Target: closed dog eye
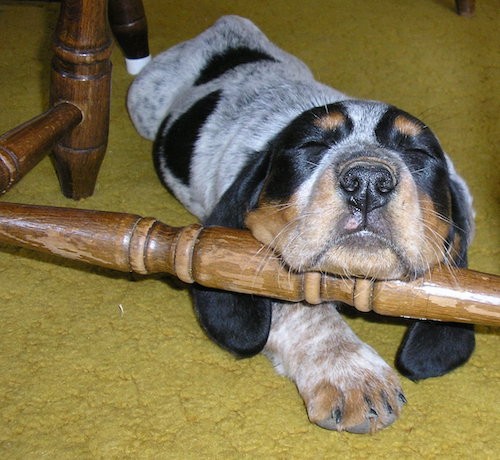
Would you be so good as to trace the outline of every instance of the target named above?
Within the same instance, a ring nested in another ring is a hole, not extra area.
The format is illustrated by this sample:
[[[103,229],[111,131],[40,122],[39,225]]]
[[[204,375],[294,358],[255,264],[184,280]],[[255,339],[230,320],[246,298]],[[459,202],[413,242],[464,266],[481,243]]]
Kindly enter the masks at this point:
[[[435,156],[430,152],[426,150],[419,148],[410,148],[412,149],[407,149],[406,148],[405,153],[412,155],[419,155],[428,157],[433,158],[435,158]]]
[[[319,140],[311,140],[299,145],[299,148],[314,148],[327,149],[331,147],[331,145],[325,141]]]

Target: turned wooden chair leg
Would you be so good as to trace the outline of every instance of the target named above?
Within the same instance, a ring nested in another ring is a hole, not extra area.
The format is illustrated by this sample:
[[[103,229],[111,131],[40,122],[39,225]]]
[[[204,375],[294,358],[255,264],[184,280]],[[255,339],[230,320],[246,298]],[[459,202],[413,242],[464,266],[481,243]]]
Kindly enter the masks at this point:
[[[51,72],[50,109],[40,116],[12,130],[0,137],[0,193],[7,191],[41,160],[47,151],[54,145],[52,156],[63,194],[76,200],[92,195],[100,168],[107,146],[111,83],[111,57],[112,38],[108,21],[108,0],[62,0],[54,38]],[[149,59],[147,27],[142,0],[109,0],[109,15],[116,35],[127,59],[133,61],[131,65],[136,73]]]
[[[67,103],[63,103],[54,106],[42,114],[4,134],[0,139],[0,193],[6,192],[39,162],[56,141],[61,138],[64,134],[75,127],[83,118],[82,112],[74,105]]]
[[[95,0],[91,2],[83,0],[66,0],[61,3],[60,13],[54,37],[54,57],[52,61],[50,101],[52,105],[62,102],[68,102],[78,107],[83,114],[83,121],[56,144],[52,152],[54,163],[63,194],[68,197],[75,199],[85,198],[93,194],[97,177],[107,146],[111,83],[111,57],[112,39],[108,24],[106,0]]]
[[[111,64],[110,60],[112,40],[108,25],[108,10],[114,33],[126,56],[128,66],[136,73],[150,60],[148,44],[147,26],[142,0],[96,0],[92,2],[81,0],[68,0],[62,3],[59,21],[55,36],[51,92],[51,102],[68,101],[80,108],[84,115],[83,121],[53,149],[53,157],[63,193],[67,197],[78,199],[92,195],[103,158],[106,150],[109,126],[109,117],[111,73]]]
[[[459,15],[464,16],[473,16],[475,11],[475,0],[455,0],[456,10]]]
[[[148,38],[147,22],[142,0],[109,0],[108,8],[109,20],[114,37],[120,46],[125,56],[127,70],[130,74],[135,75],[152,59],[149,51]]]

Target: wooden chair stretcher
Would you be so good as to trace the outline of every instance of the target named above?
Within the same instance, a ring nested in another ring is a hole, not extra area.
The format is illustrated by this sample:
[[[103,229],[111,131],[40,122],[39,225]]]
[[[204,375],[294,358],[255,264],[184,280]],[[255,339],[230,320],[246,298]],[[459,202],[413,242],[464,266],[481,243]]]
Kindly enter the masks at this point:
[[[4,203],[0,203],[0,243],[19,246],[115,270],[145,275],[163,273],[173,275],[187,283],[195,282],[208,287],[281,299],[295,302],[304,300],[311,304],[334,300],[341,301],[364,311],[372,310],[383,315],[500,326],[500,276],[469,270],[438,267],[422,278],[413,281],[387,280],[378,281],[340,277],[317,272],[295,273],[287,269],[279,258],[251,236],[248,231],[216,227],[205,228],[196,224],[181,228],[173,228],[152,218],[145,218],[132,214]]]
[[[37,164],[52,146],[52,157],[63,194],[69,198],[80,199],[93,194],[98,173],[106,151],[108,138],[111,83],[111,63],[112,41],[111,28],[126,57],[128,67],[137,72],[137,61],[143,66],[149,57],[146,18],[141,0],[62,0],[53,41],[49,109],[42,114],[0,136],[0,193],[6,192]]]

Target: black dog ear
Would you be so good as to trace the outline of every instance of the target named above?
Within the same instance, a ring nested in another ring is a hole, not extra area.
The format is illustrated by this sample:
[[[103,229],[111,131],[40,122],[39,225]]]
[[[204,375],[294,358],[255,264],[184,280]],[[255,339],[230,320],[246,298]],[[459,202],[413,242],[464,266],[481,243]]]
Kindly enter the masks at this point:
[[[453,223],[454,241],[453,261],[455,266],[461,268],[466,268],[468,263],[467,258],[467,252],[474,233],[474,211],[472,205],[472,199],[469,191],[464,181],[456,172],[451,162],[448,160],[449,179],[451,198],[451,215]]]
[[[397,355],[396,366],[401,373],[410,379],[415,381],[443,375],[464,364],[474,351],[475,343],[474,331],[472,325],[426,321],[415,321],[409,328],[406,333]]]
[[[224,226],[234,228],[245,228],[244,222],[247,212],[256,206],[270,167],[270,160],[271,154],[266,152],[251,154],[246,165],[231,185],[226,191],[207,219],[202,223],[206,226]]]
[[[259,353],[265,345],[270,331],[272,300],[256,296],[214,290],[195,285],[192,290],[195,307],[201,325],[210,337],[222,347],[242,357],[248,357]],[[235,228],[243,228],[246,213],[256,205],[261,190],[267,173],[269,162],[268,154],[262,153],[257,159],[250,161],[223,196],[208,218],[203,224],[207,226],[216,225]]]
[[[402,374],[413,380],[418,380],[442,375],[465,363],[471,355],[475,347],[474,329],[472,325],[426,321],[415,321],[409,328],[399,349],[396,361],[396,365]],[[451,198],[451,216],[453,224],[449,241],[452,248],[451,254],[453,255],[451,263],[456,267],[467,268],[467,250],[473,235],[474,227],[473,221],[474,215],[471,196],[465,183],[455,170],[448,158],[449,183]]]
[[[209,337],[223,348],[241,357],[250,357],[260,352],[266,344],[269,333],[271,321],[271,299],[210,289],[197,285],[192,287],[192,293],[196,312],[201,325]]]

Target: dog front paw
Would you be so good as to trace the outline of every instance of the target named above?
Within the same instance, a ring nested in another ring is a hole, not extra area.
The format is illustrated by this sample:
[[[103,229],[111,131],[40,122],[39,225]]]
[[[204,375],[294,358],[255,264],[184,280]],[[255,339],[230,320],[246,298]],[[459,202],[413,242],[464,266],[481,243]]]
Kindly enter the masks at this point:
[[[312,422],[326,429],[356,433],[372,433],[389,425],[397,419],[406,400],[404,396],[396,373],[377,353],[374,349],[360,340],[342,319],[334,304],[325,303],[314,307],[298,304],[274,304],[271,331],[264,352],[271,360],[275,368],[280,374],[288,376],[295,384],[305,403],[309,418]]]
[[[382,429],[393,423],[397,419],[406,400],[395,372],[376,355],[382,366],[371,363],[364,363],[354,360],[346,362],[341,370],[337,364],[329,375],[311,388],[299,389],[306,405],[309,418],[312,422],[323,428],[354,433],[372,433]]]

